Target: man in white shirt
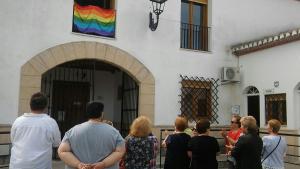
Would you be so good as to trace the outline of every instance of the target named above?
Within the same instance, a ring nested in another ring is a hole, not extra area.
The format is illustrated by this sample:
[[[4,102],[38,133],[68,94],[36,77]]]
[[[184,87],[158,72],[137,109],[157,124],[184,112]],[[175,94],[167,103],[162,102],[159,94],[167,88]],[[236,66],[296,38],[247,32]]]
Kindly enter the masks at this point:
[[[30,102],[31,113],[25,113],[20,117],[15,120],[11,129],[11,138],[12,146],[10,164],[9,169],[52,169],[52,148],[59,146],[61,139],[60,132],[56,121],[47,115],[46,112],[48,102],[46,97],[41,93],[37,93],[32,96]]]

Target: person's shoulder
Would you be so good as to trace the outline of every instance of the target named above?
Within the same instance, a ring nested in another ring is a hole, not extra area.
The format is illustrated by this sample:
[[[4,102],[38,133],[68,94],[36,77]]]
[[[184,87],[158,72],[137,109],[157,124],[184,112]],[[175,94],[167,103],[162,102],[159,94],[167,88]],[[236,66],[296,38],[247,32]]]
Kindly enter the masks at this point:
[[[49,125],[49,123],[53,126],[57,126],[58,125],[55,119],[54,119],[50,116],[48,114],[44,114],[43,118],[42,119],[48,123]]]
[[[132,143],[141,141],[141,138],[139,137],[135,137],[131,135],[127,135],[129,136],[126,136],[125,140],[127,141],[125,142]]]
[[[118,130],[114,127],[108,124],[104,123],[100,125],[101,128],[109,132],[116,134],[120,134],[119,130]]]
[[[44,117],[44,119],[48,120],[49,122],[56,123],[56,120],[47,114],[45,114]]]
[[[12,127],[16,127],[22,123],[25,119],[24,120],[24,115],[21,116],[16,118],[12,125]]]
[[[157,137],[154,135],[150,135],[149,134],[148,139],[153,140],[157,140]]]
[[[182,132],[182,136],[186,138],[190,138],[192,137],[188,134],[184,132],[183,134]]]
[[[250,137],[248,134],[245,134],[241,135],[237,141],[238,142],[244,142],[250,139],[251,139],[251,135]]]
[[[25,119],[24,116],[24,115],[17,117],[14,122],[15,123],[17,123]]]
[[[192,142],[196,141],[201,140],[201,137],[199,136],[195,136],[191,138],[190,141]]]
[[[212,136],[208,136],[209,139],[217,142],[217,139],[216,138]]]
[[[280,136],[282,141],[286,143],[286,140],[284,136]]]
[[[264,141],[267,141],[272,139],[272,136],[270,135],[266,135],[262,137],[263,142]]]

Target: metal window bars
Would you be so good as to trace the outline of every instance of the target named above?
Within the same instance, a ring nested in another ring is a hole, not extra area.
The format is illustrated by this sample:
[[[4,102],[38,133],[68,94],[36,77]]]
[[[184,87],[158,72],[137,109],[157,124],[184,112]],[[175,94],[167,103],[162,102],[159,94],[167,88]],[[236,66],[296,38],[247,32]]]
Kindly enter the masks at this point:
[[[218,99],[219,99],[218,94],[219,79],[208,78],[200,77],[192,77],[184,76],[180,75],[181,81],[180,80],[181,85],[181,89],[180,100],[181,108],[180,106],[181,115],[185,116],[189,121],[196,121],[200,118],[207,118],[213,123],[218,124],[218,104],[219,106]]]

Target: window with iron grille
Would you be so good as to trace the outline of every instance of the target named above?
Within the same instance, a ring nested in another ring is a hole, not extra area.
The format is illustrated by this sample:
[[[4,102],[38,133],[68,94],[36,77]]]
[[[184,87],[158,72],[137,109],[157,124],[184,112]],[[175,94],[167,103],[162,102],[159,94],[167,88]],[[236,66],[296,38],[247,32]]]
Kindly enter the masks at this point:
[[[181,81],[181,93],[180,95],[181,99],[180,104],[181,102],[181,114],[189,119],[189,121],[196,121],[200,118],[208,118],[211,122],[216,123],[218,123],[218,119],[217,121],[218,115],[217,116],[218,108],[218,95],[217,97],[218,91],[218,78],[217,80],[213,79],[206,79],[202,77],[198,78],[199,77],[193,77],[181,76],[182,80]]]
[[[285,93],[283,94],[279,94],[265,95],[265,99],[266,117],[266,122],[272,119],[278,119],[283,125],[287,125],[287,121],[286,106],[286,95]]]

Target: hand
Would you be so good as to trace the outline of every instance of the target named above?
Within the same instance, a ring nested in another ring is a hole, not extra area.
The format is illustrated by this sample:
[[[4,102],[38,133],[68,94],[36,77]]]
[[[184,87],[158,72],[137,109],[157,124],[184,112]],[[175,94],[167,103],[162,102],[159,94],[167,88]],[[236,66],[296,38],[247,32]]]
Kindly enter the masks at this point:
[[[105,163],[103,162],[97,162],[99,163],[92,164],[92,169],[105,169]]]
[[[228,148],[230,150],[231,150],[235,147],[232,145],[225,145],[227,149]]]
[[[92,165],[83,163],[79,163],[77,167],[79,169],[92,169]]]
[[[225,138],[227,135],[227,133],[225,129],[222,129],[222,130],[220,134]]]
[[[166,148],[166,142],[164,140],[161,145],[163,148]]]
[[[228,151],[227,155],[230,156],[231,156],[231,151]]]

